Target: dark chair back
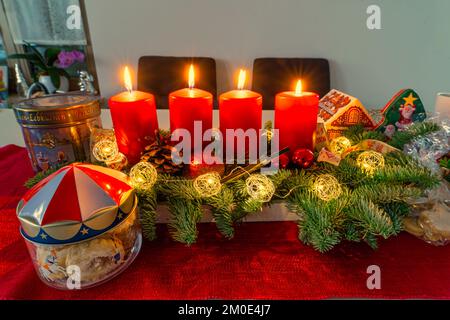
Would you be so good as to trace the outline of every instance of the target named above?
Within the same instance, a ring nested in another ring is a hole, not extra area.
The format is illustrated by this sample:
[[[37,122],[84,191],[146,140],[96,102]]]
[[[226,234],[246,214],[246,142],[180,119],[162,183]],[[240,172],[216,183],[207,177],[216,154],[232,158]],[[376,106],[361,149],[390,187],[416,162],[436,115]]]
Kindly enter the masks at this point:
[[[173,91],[188,87],[188,80],[187,76],[189,66],[192,62],[195,65],[196,77],[195,87],[201,89],[208,91],[213,94],[214,100],[216,101],[217,90],[216,77],[216,64],[214,59],[206,57],[180,57],[158,56],[143,56],[139,58],[138,69],[138,83],[137,88],[142,91],[149,92],[155,95],[157,109],[168,109],[168,95]]]
[[[263,109],[273,109],[274,105],[275,95],[280,92],[285,91],[290,91],[294,90],[295,83],[298,78],[302,79],[303,87],[303,91],[310,91],[318,93],[322,97],[330,91],[330,73],[328,60],[316,58],[259,58],[254,60],[253,69],[253,73],[252,90],[260,93],[263,97]]]

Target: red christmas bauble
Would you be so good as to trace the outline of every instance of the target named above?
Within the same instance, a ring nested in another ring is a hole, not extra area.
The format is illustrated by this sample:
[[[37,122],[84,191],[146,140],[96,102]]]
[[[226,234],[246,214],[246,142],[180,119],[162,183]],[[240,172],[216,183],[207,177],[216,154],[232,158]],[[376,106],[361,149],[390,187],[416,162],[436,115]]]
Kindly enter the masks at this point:
[[[271,160],[272,166],[278,169],[285,169],[289,166],[290,162],[288,155],[284,154],[281,155]]]
[[[301,168],[308,168],[313,164],[314,160],[314,153],[310,150],[305,148],[302,148],[295,150],[293,154],[291,159],[293,164]]]

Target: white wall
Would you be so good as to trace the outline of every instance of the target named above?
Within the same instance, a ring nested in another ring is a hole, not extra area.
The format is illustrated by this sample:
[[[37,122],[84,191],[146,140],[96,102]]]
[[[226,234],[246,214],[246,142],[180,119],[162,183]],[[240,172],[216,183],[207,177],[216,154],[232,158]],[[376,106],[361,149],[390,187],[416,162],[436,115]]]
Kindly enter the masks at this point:
[[[331,60],[332,86],[359,97],[367,107],[382,107],[395,92],[404,87],[414,87],[421,96],[428,110],[433,110],[436,92],[450,90],[450,0],[234,0],[86,0],[87,14],[102,94],[107,97],[120,90],[119,66],[125,63],[137,67],[138,58],[143,55],[208,56],[218,59],[218,92],[229,90],[235,69],[243,65],[251,69],[253,58],[266,56],[289,57],[322,57]],[[366,28],[366,10],[369,4],[380,4],[382,11],[382,30],[371,31]]]
[[[15,144],[21,146],[25,146],[24,140],[21,129],[16,120],[14,113],[12,109],[0,109],[0,147],[9,144]],[[157,110],[158,121],[160,128],[169,128],[170,124],[169,119],[169,110]],[[113,128],[112,121],[109,109],[102,109],[101,115],[102,128]],[[262,122],[273,121],[273,111],[269,110],[263,110],[262,117]],[[219,127],[219,110],[213,110],[213,127]]]

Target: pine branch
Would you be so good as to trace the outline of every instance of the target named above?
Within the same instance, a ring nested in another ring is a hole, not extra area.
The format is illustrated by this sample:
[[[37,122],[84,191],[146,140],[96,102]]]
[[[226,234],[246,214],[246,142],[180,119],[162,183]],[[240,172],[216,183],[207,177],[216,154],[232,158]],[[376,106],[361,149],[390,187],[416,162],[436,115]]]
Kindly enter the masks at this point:
[[[280,198],[286,200],[288,208],[298,215],[299,239],[306,244],[310,245],[320,252],[327,252],[343,240],[359,242],[363,240],[373,248],[377,248],[377,238],[381,236],[385,238],[396,234],[402,230],[402,218],[408,215],[410,208],[406,201],[410,198],[419,196],[423,190],[439,184],[439,178],[410,157],[400,152],[385,154],[385,167],[378,170],[370,177],[358,167],[355,159],[359,152],[354,152],[341,161],[338,167],[327,163],[318,163],[313,169],[288,171],[282,170],[270,177],[276,189],[273,199]],[[173,239],[189,245],[196,242],[198,234],[197,225],[202,215],[202,204],[209,204],[218,229],[223,236],[229,239],[235,235],[234,225],[245,218],[249,214],[260,211],[266,204],[250,198],[246,190],[245,177],[224,184],[220,193],[210,198],[205,198],[196,191],[191,179],[164,174],[159,174],[153,191],[138,191],[140,210],[140,217],[145,237],[152,240],[156,237],[155,226],[157,214],[156,210],[158,197],[167,201],[171,215],[171,220],[168,226]],[[339,180],[343,191],[339,198],[327,202],[317,198],[311,188],[317,175],[326,173],[331,174]],[[437,130],[438,126],[424,123],[410,128],[406,133],[400,133],[391,141],[394,145],[406,143],[416,137]],[[379,132],[365,130],[361,127],[349,128],[346,134],[354,144],[366,139],[385,139]],[[44,176],[38,176],[29,185],[39,182]],[[52,173],[47,171],[46,176]]]
[[[427,134],[438,131],[442,128],[438,124],[431,122],[419,122],[411,125],[404,131],[396,131],[393,136],[389,143],[392,146],[401,150],[403,150],[403,147],[414,139],[419,138]]]
[[[364,237],[364,241],[374,250],[378,249],[378,244],[377,237],[375,235],[371,234],[366,234]]]
[[[263,204],[264,203],[251,199],[248,194],[246,185],[245,180],[236,180],[229,184],[229,186],[232,191],[234,195],[236,207],[233,213],[233,220],[236,221],[242,220],[248,214],[254,212],[261,211]]]
[[[382,204],[383,209],[391,216],[394,215],[398,217],[405,217],[409,215],[411,211],[411,209],[407,202],[393,202],[392,203]]]
[[[234,216],[234,217],[237,221],[241,220],[247,215],[255,212],[262,211],[262,206],[263,208],[264,203],[259,201],[248,198],[244,201],[238,204],[238,208],[237,206]]]
[[[403,202],[391,202],[393,203],[382,204],[381,207],[390,217],[392,221],[395,234],[396,234],[400,233],[403,229],[403,218],[407,216],[410,212],[410,209],[407,203]]]
[[[375,180],[381,182],[407,185],[412,184],[417,187],[423,189],[423,190],[435,187],[440,183],[440,178],[430,172],[427,168],[419,166],[408,166],[392,165],[394,166],[389,166],[375,172],[373,178]]]
[[[363,125],[357,125],[350,127],[342,134],[346,137],[353,143],[351,144],[356,144],[364,140],[369,139],[373,139],[377,140],[384,141],[386,137],[385,136],[384,134],[378,131],[366,131]]]
[[[362,139],[363,140],[370,139],[382,141],[384,142],[386,140],[386,136],[382,133],[378,131],[367,131],[363,134]]]
[[[233,228],[234,219],[233,212],[235,207],[234,198],[233,192],[228,188],[224,186],[219,194],[206,200],[207,204],[208,204],[212,207],[211,209],[218,229],[225,237],[229,239],[233,238],[234,234],[234,226]]]
[[[342,240],[342,236],[340,231],[344,228],[345,218],[343,210],[348,199],[347,194],[343,194],[341,198],[327,202],[318,202],[316,197],[310,192],[296,192],[289,205],[290,208],[299,215],[300,219],[298,222],[299,228],[299,239],[306,244],[310,244],[317,250],[321,252],[325,252],[331,249]]]
[[[346,220],[346,222],[344,228],[344,238],[349,241],[358,242],[360,242],[362,238],[361,231],[357,229],[355,225],[349,220]]]
[[[179,242],[184,243],[189,245],[195,243],[198,235],[197,224],[200,220],[202,215],[201,202],[195,201],[173,197],[168,198],[169,209],[171,213],[171,220],[168,225],[173,239]]]
[[[422,166],[418,161],[414,159],[410,156],[402,152],[391,152],[384,155],[385,161],[386,166],[392,165],[397,166]]]
[[[326,173],[331,174],[337,178],[341,183],[346,185],[350,187],[355,187],[361,184],[365,184],[371,178],[368,178],[367,174],[362,171],[357,165],[355,160],[353,159],[354,155],[352,154],[341,161],[338,167],[327,163],[323,163],[323,172]]]
[[[192,180],[187,179],[180,177],[176,177],[169,175],[165,174],[161,174],[158,176],[158,180],[155,186],[157,190],[157,192],[169,198],[175,197],[177,198],[189,200],[197,200],[201,199],[201,195],[195,190]]]
[[[62,165],[58,165],[53,168],[49,168],[48,170],[39,172],[34,176],[26,181],[24,184],[25,187],[29,189],[30,189],[41,181],[60,169],[61,168],[69,163]]]
[[[354,221],[356,226],[366,230],[366,234],[365,239],[368,233],[369,234],[381,236],[387,238],[395,233],[393,226],[392,221],[385,211],[384,211],[373,203],[373,202],[367,199],[359,198],[355,198],[352,202],[352,204],[345,209],[349,217]]]
[[[364,133],[364,126],[360,124],[358,125],[352,126],[347,129],[347,130],[343,132],[343,136],[347,137],[353,144],[357,144],[358,143],[362,140],[362,136]]]
[[[377,236],[386,238],[402,230],[402,216],[407,214],[409,206],[404,202],[409,198],[419,196],[421,191],[437,183],[438,179],[409,156],[399,153],[390,153],[385,155],[386,166],[378,171],[372,176],[367,176],[356,164],[357,151],[342,160],[339,167],[320,162],[314,172],[306,170],[292,171],[280,170],[277,174],[270,177],[276,188],[276,195],[286,199],[290,210],[297,213],[299,217],[299,239],[321,252],[328,251],[342,240],[357,241],[365,240],[372,248],[377,248]],[[173,239],[188,244],[195,243],[197,236],[197,223],[201,216],[201,203],[210,205],[218,229],[225,238],[232,238],[235,232],[234,224],[244,219],[247,215],[261,210],[264,203],[251,199],[246,190],[245,177],[225,184],[218,195],[210,198],[203,198],[194,190],[192,181],[161,174],[156,187],[160,194],[167,198],[172,215],[172,221],[169,225]],[[327,202],[319,200],[310,189],[318,173],[328,173],[334,175],[340,182],[344,192],[338,199]]]
[[[156,222],[157,214],[156,210],[157,204],[157,196],[155,190],[143,192],[143,191],[138,192],[139,203],[140,209],[140,217],[143,233],[146,238],[151,241],[156,240]]]
[[[277,187],[276,193],[280,196],[285,197],[289,194],[293,193],[295,191],[310,190],[312,185],[314,181],[315,176],[310,172],[303,170],[295,170],[291,172],[291,176],[287,179],[283,180]]]
[[[248,194],[246,190],[246,184],[244,180],[242,179],[240,180],[236,180],[232,182],[228,183],[229,188],[232,190],[237,202],[239,202],[248,198]]]
[[[416,197],[420,196],[422,193],[421,189],[413,187],[406,187],[402,185],[395,185],[388,183],[379,183],[375,184],[368,184],[362,185],[354,189],[353,194],[356,195],[360,198],[369,199],[375,203],[383,203],[400,202],[408,200],[409,198]]]
[[[270,177],[273,183],[276,188],[280,187],[283,183],[293,175],[292,171],[281,169],[277,172],[277,173],[271,176]]]

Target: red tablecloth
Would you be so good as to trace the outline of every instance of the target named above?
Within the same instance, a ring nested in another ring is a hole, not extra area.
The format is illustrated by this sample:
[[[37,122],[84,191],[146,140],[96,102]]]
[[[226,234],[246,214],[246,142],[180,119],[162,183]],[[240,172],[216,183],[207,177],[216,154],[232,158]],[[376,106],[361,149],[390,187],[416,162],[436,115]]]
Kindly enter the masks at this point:
[[[345,243],[326,254],[321,254],[297,241],[297,228],[295,223],[289,222],[257,223],[245,223],[237,228],[236,237],[230,241],[220,238],[213,224],[201,224],[198,243],[190,247],[173,242],[169,237],[165,226],[159,226],[159,239],[151,243],[146,241],[138,258],[122,275],[99,287],[80,291],[60,291],[46,287],[37,277],[18,229],[19,225],[15,216],[15,207],[20,197],[24,192],[23,182],[33,174],[24,149],[13,145],[0,148],[0,298],[5,299],[240,299],[306,299],[354,297],[387,298],[450,298],[450,247],[434,247],[405,233],[381,243],[379,250],[373,251],[366,244]],[[366,271],[369,265],[378,265],[381,269],[381,290],[369,290],[366,285],[368,275]]]

